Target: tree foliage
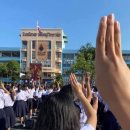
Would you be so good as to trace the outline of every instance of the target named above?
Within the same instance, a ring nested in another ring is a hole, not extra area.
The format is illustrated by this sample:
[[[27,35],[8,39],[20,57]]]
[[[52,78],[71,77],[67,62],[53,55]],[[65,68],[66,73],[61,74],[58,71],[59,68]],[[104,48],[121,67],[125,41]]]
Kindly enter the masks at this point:
[[[83,74],[87,72],[90,72],[93,78],[94,76],[95,78],[95,69],[94,65],[95,53],[95,49],[92,45],[91,43],[87,43],[87,44],[81,47],[78,52],[76,60],[74,64],[71,68],[69,72],[77,72],[81,74]]]
[[[0,63],[0,74],[1,78],[3,75],[7,75],[8,72],[7,65],[6,63]]]
[[[12,81],[15,81],[19,79],[20,65],[17,61],[12,61],[14,60],[10,61],[6,63],[0,63],[0,76],[2,77],[6,75],[6,77],[10,77]]]
[[[56,75],[54,83],[55,81],[56,85],[58,83],[61,88],[63,85],[63,78],[61,74],[57,74],[59,75]]]

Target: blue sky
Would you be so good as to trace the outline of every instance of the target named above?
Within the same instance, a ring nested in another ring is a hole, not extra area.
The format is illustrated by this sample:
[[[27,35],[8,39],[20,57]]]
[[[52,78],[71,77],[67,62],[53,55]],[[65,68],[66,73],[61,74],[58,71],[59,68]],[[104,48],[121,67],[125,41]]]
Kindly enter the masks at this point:
[[[67,43],[66,48],[69,49],[78,49],[83,45],[88,42],[91,42],[95,47],[95,43],[98,26],[100,18],[100,17],[108,14],[113,13],[115,14],[117,20],[119,20],[121,24],[122,36],[122,48],[125,49],[129,49],[130,51],[130,1],[128,0],[1,0],[0,9],[0,46],[3,47],[11,46],[16,47],[20,47],[21,45],[20,37],[19,36],[21,27],[22,28],[35,28],[36,26],[36,21],[39,20],[39,23],[40,27],[44,28],[63,28],[65,33],[68,37],[69,42]]]

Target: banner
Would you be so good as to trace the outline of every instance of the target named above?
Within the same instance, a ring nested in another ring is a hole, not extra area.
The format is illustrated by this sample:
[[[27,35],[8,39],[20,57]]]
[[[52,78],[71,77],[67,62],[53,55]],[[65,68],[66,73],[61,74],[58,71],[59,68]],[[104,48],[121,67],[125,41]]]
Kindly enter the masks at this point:
[[[30,67],[31,77],[32,80],[36,81],[41,79],[42,69],[42,64],[32,63],[30,63]]]
[[[42,62],[46,60],[48,55],[48,41],[38,40],[38,45],[37,50],[36,54],[37,52],[37,58],[38,62]]]

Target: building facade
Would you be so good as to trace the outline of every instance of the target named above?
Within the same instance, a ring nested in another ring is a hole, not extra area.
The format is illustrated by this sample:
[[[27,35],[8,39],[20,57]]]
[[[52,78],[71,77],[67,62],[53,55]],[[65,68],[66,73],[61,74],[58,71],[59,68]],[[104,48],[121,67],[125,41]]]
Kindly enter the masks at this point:
[[[63,51],[62,60],[62,71],[63,73],[62,74],[64,82],[64,84],[68,84],[69,82],[69,75],[66,73],[71,67],[75,62],[78,51],[79,50],[68,50],[64,49]],[[122,54],[127,65],[130,67],[130,50],[122,50]]]
[[[0,47],[0,61],[1,63],[6,62],[13,60],[14,60],[20,63],[20,48],[16,47]]]
[[[125,61],[128,66],[130,66],[130,50],[123,50],[122,53]]]
[[[14,60],[18,62],[19,64],[20,62],[20,48],[16,47],[0,47],[0,63],[4,63]],[[4,77],[0,77],[0,81],[1,79],[2,81],[7,83],[12,81],[11,80],[9,77],[5,76],[2,76]]]
[[[67,37],[64,33],[62,29],[39,29],[41,30],[33,29],[22,29],[20,34],[21,38],[22,45],[21,52],[21,70],[24,74],[24,72],[28,72],[30,69],[30,64],[32,63],[37,64],[41,64],[42,66],[42,72],[41,76],[42,80],[49,80],[53,79],[56,74],[62,74],[62,52],[64,47],[65,49],[65,44],[67,41]]]
[[[66,84],[70,83],[69,82],[69,75],[66,73],[71,67],[75,62],[78,50],[63,50],[62,59],[62,74],[65,85]]]

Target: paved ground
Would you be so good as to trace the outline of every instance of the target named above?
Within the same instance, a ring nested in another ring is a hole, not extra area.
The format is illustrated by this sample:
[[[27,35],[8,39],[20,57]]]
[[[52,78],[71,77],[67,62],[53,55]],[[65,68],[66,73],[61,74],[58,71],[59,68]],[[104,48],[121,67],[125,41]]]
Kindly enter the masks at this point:
[[[19,120],[17,119],[16,123],[14,128],[11,128],[11,130],[34,130],[32,129],[31,129],[24,127],[20,124]],[[32,119],[34,119],[36,122],[37,116],[33,116]]]

